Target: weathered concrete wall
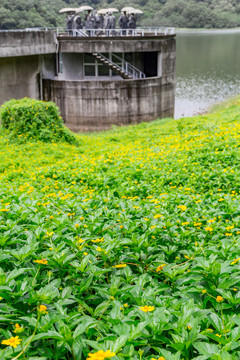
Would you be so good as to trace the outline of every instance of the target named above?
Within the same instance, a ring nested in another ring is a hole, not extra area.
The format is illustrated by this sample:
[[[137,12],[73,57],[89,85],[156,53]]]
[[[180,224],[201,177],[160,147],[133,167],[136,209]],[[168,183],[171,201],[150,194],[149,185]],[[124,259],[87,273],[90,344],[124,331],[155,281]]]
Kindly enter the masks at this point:
[[[21,56],[32,55],[37,55],[55,53],[56,51],[56,33],[49,31],[19,31],[0,31],[0,58]]]
[[[30,57],[19,57],[0,59],[0,105],[6,101],[12,98],[19,99],[24,97],[39,98],[38,82],[37,75],[39,71],[39,56],[32,56]]]
[[[175,76],[176,56],[176,43],[175,39],[170,39],[172,40],[164,41],[163,40],[161,48],[162,64],[162,75],[165,79],[166,82],[171,83],[175,81]]]
[[[93,131],[106,129],[110,128],[112,124],[123,125],[138,123],[142,121],[148,121],[167,116],[172,117],[174,113],[174,84],[162,84],[162,78],[157,77],[146,79],[137,80],[107,81],[58,81],[44,80],[44,99],[55,101],[60,108],[61,113],[66,125],[73,131]]]
[[[148,52],[159,51],[163,45],[163,43],[170,41],[175,43],[175,36],[173,35],[165,36],[148,37],[130,38],[116,37],[109,39],[100,38],[92,39],[81,37],[58,37],[59,44],[59,48],[60,52],[65,53],[91,53],[96,52],[105,53],[114,52],[118,53],[123,52]]]
[[[63,54],[62,54],[63,74],[64,78],[71,80],[74,80],[83,79],[83,54],[71,54],[65,53]],[[61,73],[60,76],[58,77],[61,77]]]

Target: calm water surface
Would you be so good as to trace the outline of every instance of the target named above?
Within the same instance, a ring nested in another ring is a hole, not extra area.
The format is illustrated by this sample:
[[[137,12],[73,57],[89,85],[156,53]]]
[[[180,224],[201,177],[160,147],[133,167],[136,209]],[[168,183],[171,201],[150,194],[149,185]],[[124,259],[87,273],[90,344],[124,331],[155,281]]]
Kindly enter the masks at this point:
[[[177,52],[176,75],[176,91],[175,114],[176,119],[187,116],[192,116],[198,113],[205,112],[214,104],[222,101],[235,95],[240,94],[240,30],[220,30],[216,31],[177,32]]]

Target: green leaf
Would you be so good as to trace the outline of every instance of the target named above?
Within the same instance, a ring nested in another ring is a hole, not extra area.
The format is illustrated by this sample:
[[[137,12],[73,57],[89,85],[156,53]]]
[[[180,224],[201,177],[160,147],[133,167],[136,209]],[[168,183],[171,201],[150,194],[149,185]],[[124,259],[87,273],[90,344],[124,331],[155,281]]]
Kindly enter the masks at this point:
[[[98,321],[90,317],[86,316],[80,319],[81,323],[78,325],[73,334],[73,338],[77,338],[85,332],[86,332],[87,328],[91,327],[89,326],[91,325],[95,325],[99,322]]]
[[[209,344],[204,342],[197,342],[193,344],[193,346],[200,354],[205,355],[210,355],[219,354],[219,350],[217,345],[213,344]]]
[[[223,329],[223,326],[221,318],[216,314],[214,313],[210,313],[212,314],[208,315],[208,319],[209,319],[211,323],[218,332],[221,333]]]

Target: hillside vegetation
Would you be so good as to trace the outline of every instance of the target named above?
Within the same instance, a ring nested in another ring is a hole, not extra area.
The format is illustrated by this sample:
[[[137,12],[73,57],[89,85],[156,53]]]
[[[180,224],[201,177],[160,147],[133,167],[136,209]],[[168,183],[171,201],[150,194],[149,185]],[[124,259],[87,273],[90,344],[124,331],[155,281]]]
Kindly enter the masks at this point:
[[[139,24],[147,26],[170,26],[192,28],[218,28],[235,27],[240,26],[240,4],[238,0],[157,0],[132,0],[128,3],[124,0],[89,0],[86,4],[91,5],[96,9],[103,7],[115,6],[119,9],[125,6],[132,6],[140,8],[144,11],[144,15],[139,19]],[[83,3],[73,0],[57,0],[53,1],[43,0],[39,1],[31,0],[1,0],[0,11],[0,29],[15,29],[35,27],[49,27],[64,26],[64,15],[59,15],[58,10],[64,7],[84,5]]]
[[[109,358],[116,360],[172,360],[189,359],[236,360],[240,359],[240,281],[240,181],[239,153],[240,149],[240,99],[236,99],[211,114],[178,120],[163,120],[117,129],[104,133],[78,136],[80,147],[58,143],[29,142],[14,144],[2,133],[0,144],[0,353],[0,359],[69,360],[101,360]]]

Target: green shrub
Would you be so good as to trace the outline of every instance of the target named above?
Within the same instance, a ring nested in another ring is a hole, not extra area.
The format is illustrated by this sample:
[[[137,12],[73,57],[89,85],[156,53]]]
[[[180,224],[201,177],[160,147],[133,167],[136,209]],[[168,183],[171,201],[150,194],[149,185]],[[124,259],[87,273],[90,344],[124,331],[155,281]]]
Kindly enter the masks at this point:
[[[45,102],[33,99],[26,98],[18,100],[13,99],[4,103],[0,110],[0,116],[2,127],[7,131],[11,138],[22,140],[30,140],[46,142],[65,142],[76,145],[78,142],[74,134],[64,126],[63,121],[60,115],[59,109],[54,102]]]

